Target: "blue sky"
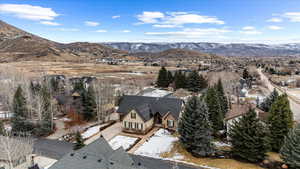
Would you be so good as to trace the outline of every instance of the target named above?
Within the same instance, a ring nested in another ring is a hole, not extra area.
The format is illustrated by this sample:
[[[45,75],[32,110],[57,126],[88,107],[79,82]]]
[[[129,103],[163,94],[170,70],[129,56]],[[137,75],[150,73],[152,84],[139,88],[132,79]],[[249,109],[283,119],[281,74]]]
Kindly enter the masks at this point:
[[[296,0],[158,0],[154,1],[146,0],[50,0],[1,0],[0,5],[0,19],[15,26],[30,32],[55,41],[62,42],[86,41],[93,42],[203,42],[246,43],[300,43],[300,1]]]

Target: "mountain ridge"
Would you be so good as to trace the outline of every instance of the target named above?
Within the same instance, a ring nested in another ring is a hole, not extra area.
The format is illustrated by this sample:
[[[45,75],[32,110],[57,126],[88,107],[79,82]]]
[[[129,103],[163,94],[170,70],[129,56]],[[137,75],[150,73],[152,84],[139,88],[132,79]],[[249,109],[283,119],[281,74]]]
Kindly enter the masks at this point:
[[[154,43],[146,43],[132,42],[134,43],[126,42],[109,42],[105,43],[100,43],[112,47],[116,49],[125,50],[129,52],[129,53],[148,52],[154,53],[159,52],[170,49],[185,49],[198,51],[204,53],[216,54],[216,55],[232,57],[288,57],[286,56],[293,57],[300,57],[300,44],[295,43],[274,45],[262,44],[240,43],[233,43],[229,44],[221,43],[197,42],[178,42],[170,43],[166,42]]]

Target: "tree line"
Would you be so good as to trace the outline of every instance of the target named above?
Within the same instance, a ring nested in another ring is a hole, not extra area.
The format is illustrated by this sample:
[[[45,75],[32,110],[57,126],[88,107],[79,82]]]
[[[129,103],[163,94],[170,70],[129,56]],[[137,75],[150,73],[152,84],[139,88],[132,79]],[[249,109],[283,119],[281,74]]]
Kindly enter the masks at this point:
[[[192,92],[199,92],[206,88],[208,85],[208,83],[206,79],[195,70],[191,72],[187,73],[182,72],[184,71],[178,70],[174,72],[176,73],[172,74],[172,72],[167,70],[165,67],[161,67],[161,68],[158,75],[156,83],[157,87],[167,88],[168,87],[171,85],[173,86],[175,90],[180,88],[185,89]]]

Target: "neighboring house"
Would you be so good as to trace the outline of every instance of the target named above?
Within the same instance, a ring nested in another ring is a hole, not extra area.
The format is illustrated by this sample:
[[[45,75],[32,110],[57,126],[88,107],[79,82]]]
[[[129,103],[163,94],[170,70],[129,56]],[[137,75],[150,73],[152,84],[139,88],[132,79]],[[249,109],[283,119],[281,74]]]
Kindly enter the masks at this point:
[[[123,96],[120,100],[119,109],[118,107],[117,113],[119,114],[122,125],[123,131],[128,132],[134,133],[143,134],[147,133],[154,125],[159,126],[171,130],[175,131],[177,128],[177,123],[181,113],[184,104],[183,100],[174,98],[162,98],[156,97],[136,96],[132,96],[126,95],[128,96]]]
[[[233,125],[234,121],[237,121],[251,109],[251,108],[254,109],[257,114],[257,116],[260,120],[265,121],[267,119],[268,115],[269,114],[255,107],[257,106],[253,104],[233,104],[232,103],[231,108],[227,114],[226,115],[225,120],[225,124],[227,129],[227,133],[229,131],[231,126]]]
[[[99,139],[84,147],[76,151],[72,151],[63,156],[60,160],[53,164],[49,169],[170,169],[173,167],[173,163],[166,160],[163,160],[146,157],[130,154],[126,153],[122,147],[116,150],[113,150],[104,138],[100,137]],[[200,169],[199,167],[195,167],[188,165],[178,164],[178,168],[183,169]]]

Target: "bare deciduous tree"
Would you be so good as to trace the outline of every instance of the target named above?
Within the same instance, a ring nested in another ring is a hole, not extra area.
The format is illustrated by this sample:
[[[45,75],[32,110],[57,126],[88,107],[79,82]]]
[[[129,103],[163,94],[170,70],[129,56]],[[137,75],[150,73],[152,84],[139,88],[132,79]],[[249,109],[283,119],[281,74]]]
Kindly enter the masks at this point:
[[[97,115],[98,123],[102,123],[107,121],[108,120],[109,120],[110,113],[109,115],[109,109],[113,107],[115,99],[115,87],[109,82],[96,81],[92,83],[92,87],[94,88],[95,94],[96,109]]]
[[[33,153],[33,141],[31,138],[27,137],[14,137],[7,135],[5,136],[0,136],[0,161],[2,161],[7,165],[9,169],[13,169],[15,165],[22,161],[23,160],[27,161],[29,156]]]

